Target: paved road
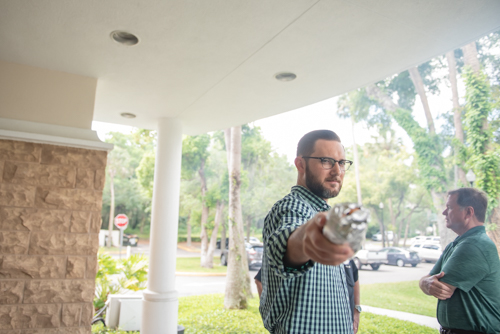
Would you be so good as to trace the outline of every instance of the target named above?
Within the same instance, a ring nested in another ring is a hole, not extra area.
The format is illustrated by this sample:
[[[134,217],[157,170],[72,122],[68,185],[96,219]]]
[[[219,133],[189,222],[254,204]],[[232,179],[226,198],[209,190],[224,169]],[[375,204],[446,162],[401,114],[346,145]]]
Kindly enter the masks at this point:
[[[422,263],[415,267],[405,267],[401,268],[396,266],[381,266],[378,271],[374,271],[370,268],[362,269],[359,273],[360,284],[384,283],[391,282],[410,281],[419,280],[422,276],[427,275],[433,266],[433,264]],[[176,287],[180,296],[184,296],[215,293],[224,293],[226,277],[222,276],[212,277],[188,276],[176,276]],[[253,283],[253,278],[258,271],[250,271],[249,274],[252,284],[252,292],[257,293],[256,287]]]

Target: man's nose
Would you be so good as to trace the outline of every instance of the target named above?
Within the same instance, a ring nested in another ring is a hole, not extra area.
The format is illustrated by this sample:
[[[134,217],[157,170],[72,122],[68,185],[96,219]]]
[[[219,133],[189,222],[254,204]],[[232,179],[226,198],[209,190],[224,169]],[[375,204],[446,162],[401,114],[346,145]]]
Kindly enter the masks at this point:
[[[338,162],[335,162],[333,166],[330,170],[330,174],[334,174],[335,175],[340,174],[341,170],[340,171],[340,166]]]

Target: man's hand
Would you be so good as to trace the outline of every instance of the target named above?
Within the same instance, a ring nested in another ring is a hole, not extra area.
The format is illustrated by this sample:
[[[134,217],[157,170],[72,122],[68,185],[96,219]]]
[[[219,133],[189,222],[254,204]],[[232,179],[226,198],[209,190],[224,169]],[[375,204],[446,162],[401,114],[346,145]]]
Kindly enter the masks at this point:
[[[445,300],[451,298],[456,288],[455,287],[443,282],[438,281],[446,274],[444,272],[438,273],[440,274],[429,276],[429,275],[424,277],[420,280],[419,285],[421,289],[425,294],[433,296],[441,300]]]
[[[303,225],[296,229],[290,236],[288,240],[285,258],[285,264],[293,266],[298,266],[303,264],[309,260],[327,265],[339,265],[354,255],[352,250],[347,243],[342,245],[337,245],[332,243],[323,235],[322,231],[326,221],[326,213],[321,212],[317,214]]]
[[[353,329],[354,334],[356,334],[358,330],[359,325],[360,313],[358,310],[354,309]]]

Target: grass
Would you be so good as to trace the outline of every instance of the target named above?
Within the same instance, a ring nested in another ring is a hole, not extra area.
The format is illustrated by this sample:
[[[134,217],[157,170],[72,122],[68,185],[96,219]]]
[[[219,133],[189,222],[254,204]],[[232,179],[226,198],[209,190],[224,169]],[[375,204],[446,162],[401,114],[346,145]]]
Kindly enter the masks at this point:
[[[269,333],[263,326],[260,314],[258,309],[259,303],[259,298],[249,299],[247,310],[226,310],[223,308],[224,294],[210,294],[208,295],[192,296],[179,298],[178,324],[184,326],[186,334],[192,334],[196,333],[203,334],[217,333],[222,334],[248,334]],[[358,334],[437,334],[437,330],[410,322],[399,320],[385,316],[371,314],[363,312],[361,316]],[[92,327],[92,334],[136,334],[139,332],[127,332],[102,328],[102,325],[99,324]]]
[[[185,334],[196,333],[235,333],[269,333],[263,326],[260,314],[258,309],[259,299],[255,298],[249,300],[249,304],[247,310],[224,310],[223,306],[224,294],[212,294],[199,296],[183,297],[179,299],[179,314],[178,323],[185,327]],[[392,318],[363,312],[361,315],[359,334],[436,334],[437,330],[410,322],[399,320]]]
[[[213,265],[214,263],[214,269],[204,268],[200,266],[200,257],[188,257],[184,258],[178,257],[176,263],[176,272],[190,272],[213,273],[227,273],[227,267],[220,264],[220,260],[218,257],[214,257]]]
[[[434,297],[426,295],[419,289],[418,281],[411,281],[407,282],[385,283],[361,285],[361,303],[364,305],[405,312],[433,317],[436,317],[436,311],[437,301]]]

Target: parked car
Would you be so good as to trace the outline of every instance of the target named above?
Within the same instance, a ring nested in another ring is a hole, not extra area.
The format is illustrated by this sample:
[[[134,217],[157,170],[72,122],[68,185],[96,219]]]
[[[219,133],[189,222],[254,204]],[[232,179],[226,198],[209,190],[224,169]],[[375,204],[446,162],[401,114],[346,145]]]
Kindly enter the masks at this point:
[[[251,244],[260,245],[262,244],[258,238],[254,237],[250,237],[250,241],[247,241],[247,239],[245,236],[244,240],[245,242],[249,242]],[[220,239],[217,239],[216,244],[216,248],[219,249],[220,249],[220,245],[221,241]],[[228,248],[229,242],[229,238],[226,238],[226,248]]]
[[[378,270],[381,264],[387,263],[387,254],[386,252],[366,250],[367,249],[362,249],[357,252],[353,258],[353,260],[356,265],[358,269],[361,269],[363,265],[369,265],[374,270]]]
[[[216,244],[216,249],[221,249],[221,240],[219,239],[217,239]],[[225,247],[227,250],[229,243],[229,238],[224,239],[226,240],[225,243]]]
[[[416,267],[421,261],[417,253],[418,252],[408,250],[408,249],[397,247],[386,247],[381,250],[381,252],[385,252],[387,255],[387,264],[392,265],[396,265],[403,268],[406,264],[410,264],[412,267]]]
[[[440,242],[440,237],[438,236],[418,236],[413,238],[412,237],[411,242],[412,244],[419,243],[425,243],[423,242],[430,243],[435,243],[439,244]]]
[[[385,240],[388,241],[392,241],[394,237],[394,235],[393,231],[386,231],[385,233],[386,237]],[[372,240],[375,241],[382,241],[382,234],[379,232],[372,236]]]
[[[247,258],[249,269],[258,269],[262,267],[263,244],[259,244],[253,245],[249,243],[245,243],[246,252],[247,254]],[[227,266],[228,262],[228,250],[227,248],[221,251],[221,265]]]
[[[258,238],[254,237],[250,237],[248,242],[246,237],[245,236],[244,241],[249,243],[252,244],[261,244],[260,240]]]
[[[138,235],[132,234],[123,234],[122,243],[124,246],[128,246],[137,247],[139,239]]]
[[[410,250],[417,252],[421,259],[427,262],[436,262],[442,254],[442,248],[440,244],[433,241],[426,241],[422,243],[418,242],[411,245]]]

